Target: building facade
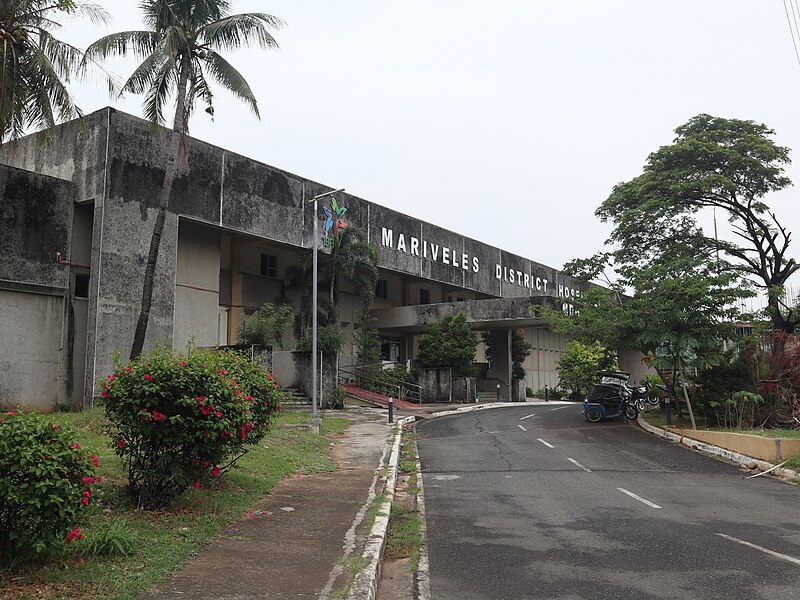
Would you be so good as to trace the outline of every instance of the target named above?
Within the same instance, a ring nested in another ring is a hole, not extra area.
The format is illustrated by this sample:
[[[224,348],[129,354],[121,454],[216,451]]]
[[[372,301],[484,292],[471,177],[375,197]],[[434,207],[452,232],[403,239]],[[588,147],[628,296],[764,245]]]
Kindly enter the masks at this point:
[[[128,355],[138,314],[145,264],[168,152],[169,131],[109,107],[57,128],[46,146],[38,133],[0,148],[0,208],[3,212],[0,263],[0,329],[3,333],[0,366],[19,375],[13,385],[0,384],[0,402],[46,408],[57,403],[82,404],[94,395],[97,381],[112,369],[114,354]],[[332,188],[197,140],[189,139],[187,168],[178,176],[173,187],[157,269],[153,304],[145,347],[168,344],[180,350],[192,339],[199,346],[233,344],[242,315],[279,298],[290,300],[283,283],[286,270],[313,241],[313,207],[306,201]],[[412,360],[417,340],[429,322],[464,310],[474,330],[492,332],[494,348],[510,348],[511,330],[521,328],[534,349],[526,362],[526,386],[535,390],[556,384],[555,367],[567,341],[550,330],[528,310],[532,303],[553,302],[567,310],[579,287],[572,279],[550,267],[346,193],[338,193],[335,206],[321,200],[319,225],[322,247],[333,223],[360,228],[378,251],[380,278],[373,307],[387,360]],[[350,360],[360,301],[354,290],[344,286],[339,308],[341,325],[347,341],[341,360]],[[510,358],[495,359],[493,378],[510,385]]]

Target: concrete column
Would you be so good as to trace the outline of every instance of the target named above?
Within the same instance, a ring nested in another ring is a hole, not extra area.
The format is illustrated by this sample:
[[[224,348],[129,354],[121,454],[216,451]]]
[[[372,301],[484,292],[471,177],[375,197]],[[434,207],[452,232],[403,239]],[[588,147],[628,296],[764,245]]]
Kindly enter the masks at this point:
[[[511,399],[510,392],[510,385],[512,381],[512,369],[513,365],[511,352],[512,330],[510,329],[491,330],[492,348],[492,373],[501,383],[500,395],[502,400],[508,401]]]
[[[242,278],[240,261],[241,257],[241,243],[234,236],[231,241],[230,269],[231,275],[231,305],[228,315],[228,344],[236,343],[236,335],[240,322],[242,311]]]

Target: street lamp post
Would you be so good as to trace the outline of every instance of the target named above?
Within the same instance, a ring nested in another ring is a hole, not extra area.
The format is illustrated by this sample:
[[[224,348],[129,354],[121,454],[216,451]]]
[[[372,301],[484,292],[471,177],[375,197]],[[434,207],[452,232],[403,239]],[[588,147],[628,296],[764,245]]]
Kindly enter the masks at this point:
[[[318,393],[317,381],[318,381],[317,360],[318,290],[318,201],[322,198],[338,193],[343,192],[343,188],[314,196],[309,202],[313,202],[313,265],[312,288],[312,404],[311,427],[313,432],[319,434],[320,421],[317,413]]]

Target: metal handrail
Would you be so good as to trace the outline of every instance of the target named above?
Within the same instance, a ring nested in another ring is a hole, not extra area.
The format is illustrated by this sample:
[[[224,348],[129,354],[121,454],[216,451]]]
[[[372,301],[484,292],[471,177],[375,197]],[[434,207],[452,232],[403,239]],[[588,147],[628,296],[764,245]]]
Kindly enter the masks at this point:
[[[352,364],[352,368],[339,367],[338,381],[342,381],[347,378],[342,375],[349,375],[359,383],[364,382],[369,384],[373,384],[377,387],[381,387],[389,392],[385,395],[391,395],[396,389],[398,399],[403,399],[413,402],[422,403],[421,386],[404,380],[392,378],[389,384],[383,379],[371,376],[366,372],[370,367],[374,368],[379,365],[369,365],[362,368]],[[386,388],[394,388],[389,390]]]

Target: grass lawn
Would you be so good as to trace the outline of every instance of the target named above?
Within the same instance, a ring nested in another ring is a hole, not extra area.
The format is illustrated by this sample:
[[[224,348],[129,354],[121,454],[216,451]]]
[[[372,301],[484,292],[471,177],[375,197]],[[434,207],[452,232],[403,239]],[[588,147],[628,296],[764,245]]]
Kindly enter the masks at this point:
[[[705,426],[701,420],[697,420],[698,430],[703,430],[736,433],[754,435],[771,438],[800,438],[800,430],[789,429],[785,428],[765,429],[736,429],[714,428]],[[650,424],[654,426],[663,428],[667,422],[663,411],[656,411],[654,410],[643,413],[643,418]],[[690,429],[691,425],[688,416],[684,414],[684,429]],[[672,427],[679,427],[674,412],[672,418]]]
[[[126,477],[122,463],[112,450],[110,440],[104,433],[106,422],[102,410],[95,410],[79,413],[54,413],[51,420],[76,431],[76,441],[96,454],[101,461],[96,473],[105,479],[97,484],[88,518],[80,526],[85,539],[66,548],[63,555],[43,564],[0,571],[0,595],[5,600],[54,599],[88,600],[101,599],[120,600],[133,598],[141,590],[182,567],[197,550],[230,523],[244,518],[244,513],[260,498],[271,491],[278,481],[291,473],[333,472],[337,467],[328,454],[333,441],[328,436],[343,434],[349,423],[348,419],[323,416],[320,436],[315,435],[298,426],[308,421],[305,413],[286,412],[274,420],[270,430],[258,446],[251,446],[249,451],[239,462],[239,468],[216,480],[209,490],[188,490],[170,509],[137,513],[132,511],[130,499],[125,493]]]

